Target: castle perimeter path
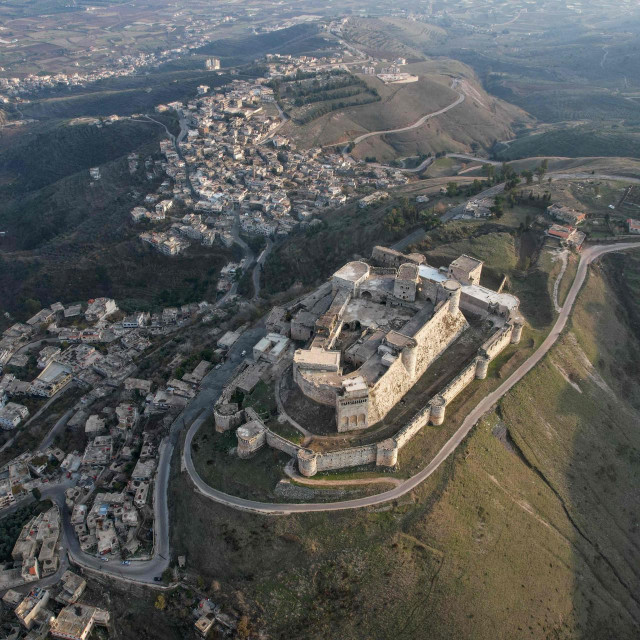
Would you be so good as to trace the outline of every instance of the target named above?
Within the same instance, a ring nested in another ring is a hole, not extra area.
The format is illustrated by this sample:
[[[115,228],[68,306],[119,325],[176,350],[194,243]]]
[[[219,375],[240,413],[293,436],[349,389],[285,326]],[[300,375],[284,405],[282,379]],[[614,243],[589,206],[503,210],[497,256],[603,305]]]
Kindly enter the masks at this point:
[[[191,452],[191,442],[205,418],[198,418],[188,430],[185,441],[183,455],[183,464],[198,492],[208,498],[232,508],[266,514],[281,515],[297,513],[345,510],[373,506],[399,499],[414,489],[436,471],[441,464],[450,456],[463,441],[480,418],[485,414],[548,353],[563,331],[578,294],[584,282],[589,264],[594,260],[609,252],[640,248],[640,242],[604,246],[598,245],[584,249],[574,281],[553,328],[537,350],[503,383],[494,391],[486,396],[467,416],[460,427],[425,468],[393,489],[376,495],[350,500],[328,503],[299,503],[295,504],[267,503],[238,498],[214,489],[203,482],[194,467]]]

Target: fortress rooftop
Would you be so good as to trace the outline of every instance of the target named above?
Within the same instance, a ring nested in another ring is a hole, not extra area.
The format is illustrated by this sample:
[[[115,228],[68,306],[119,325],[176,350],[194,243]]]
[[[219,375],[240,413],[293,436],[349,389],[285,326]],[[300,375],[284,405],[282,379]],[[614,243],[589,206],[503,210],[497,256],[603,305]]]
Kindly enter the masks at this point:
[[[483,264],[480,260],[473,258],[467,255],[463,254],[451,263],[451,267],[458,268],[467,271],[471,271],[475,269]]]
[[[370,267],[366,263],[359,261],[354,261],[346,264],[337,271],[334,275],[334,277],[347,281],[357,282],[368,274]]]

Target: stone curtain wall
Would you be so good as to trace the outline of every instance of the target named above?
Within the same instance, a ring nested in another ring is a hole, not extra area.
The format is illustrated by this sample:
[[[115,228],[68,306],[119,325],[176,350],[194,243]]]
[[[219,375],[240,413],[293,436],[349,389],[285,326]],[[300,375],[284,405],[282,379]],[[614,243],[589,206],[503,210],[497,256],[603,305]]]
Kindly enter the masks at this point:
[[[396,433],[394,440],[396,441],[398,448],[402,448],[421,429],[426,426],[430,418],[431,409],[430,405],[428,405],[417,413],[412,420]]]
[[[299,452],[303,452],[314,459],[313,471],[304,475],[313,475],[318,471],[334,470],[344,468],[355,467],[376,462],[379,443],[350,448],[333,452],[317,453],[299,446],[266,428],[266,442],[268,446],[282,451],[296,458]],[[431,405],[427,405],[419,412],[390,439],[400,449],[406,445],[416,433],[429,422],[431,411]],[[437,395],[442,396],[447,404],[451,401],[474,380],[476,369],[476,357]],[[509,344],[513,330],[513,325],[507,324],[494,333],[482,346],[480,350],[485,352],[491,361]],[[253,409],[249,408],[245,411],[249,420],[259,419]],[[403,366],[400,358],[391,366]]]
[[[465,388],[475,379],[476,369],[476,363],[475,359],[461,371],[440,393],[448,405],[464,388]]]
[[[513,324],[507,324],[499,331],[490,337],[481,347],[486,353],[489,359],[493,360],[505,347],[509,345],[514,328]]]
[[[282,451],[295,458],[301,447],[268,429],[266,430],[266,442],[269,447]]]
[[[317,471],[340,469],[341,468],[358,466],[371,463],[376,461],[377,449],[377,444],[372,444],[359,447],[355,447],[339,451],[317,454]]]

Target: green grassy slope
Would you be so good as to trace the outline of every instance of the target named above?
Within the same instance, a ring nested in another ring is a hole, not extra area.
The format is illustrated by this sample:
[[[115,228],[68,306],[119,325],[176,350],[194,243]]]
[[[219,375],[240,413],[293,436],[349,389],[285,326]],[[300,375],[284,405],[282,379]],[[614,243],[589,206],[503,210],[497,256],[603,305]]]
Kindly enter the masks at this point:
[[[153,71],[148,75],[109,79],[91,84],[85,88],[52,90],[31,100],[28,104],[20,106],[24,116],[38,119],[59,118],[70,118],[84,116],[108,116],[114,114],[123,116],[150,111],[159,104],[183,99],[187,96],[195,95],[197,86],[204,83],[212,87],[221,86],[229,81],[230,77],[200,70],[173,71],[161,69]]]
[[[130,194],[132,189],[138,189],[143,193],[152,188],[159,181],[147,182],[142,166],[135,175],[129,175],[126,157],[132,150],[144,154],[157,153],[157,143],[164,133],[160,126],[144,123],[122,122],[100,128],[87,125],[42,125],[39,132],[33,136],[23,135],[16,143],[0,152],[0,167],[5,183],[1,189],[0,226],[8,232],[3,249],[33,249],[56,237],[62,236],[81,225],[88,226],[93,222],[93,226],[82,240],[98,241],[108,231],[125,222],[127,213],[133,205]],[[93,183],[88,171],[92,166],[101,166],[102,179]]]
[[[145,144],[151,143],[161,138],[164,131],[159,127],[139,122],[124,121],[100,128],[94,125],[70,125],[66,122],[50,123],[35,127],[33,133],[27,132],[14,144],[0,151],[0,174],[5,185],[0,191],[3,199],[32,192],[70,175],[113,160],[130,152]]]

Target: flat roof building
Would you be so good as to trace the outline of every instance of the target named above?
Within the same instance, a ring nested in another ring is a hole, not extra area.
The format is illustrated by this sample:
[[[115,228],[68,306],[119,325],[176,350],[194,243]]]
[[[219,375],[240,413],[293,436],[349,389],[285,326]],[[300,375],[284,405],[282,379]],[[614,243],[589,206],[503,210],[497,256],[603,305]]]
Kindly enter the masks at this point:
[[[81,604],[73,604],[64,608],[53,622],[51,626],[51,633],[54,637],[69,640],[85,640],[90,634],[95,624],[100,624],[104,625],[108,624],[109,618],[108,612],[89,605]]]

